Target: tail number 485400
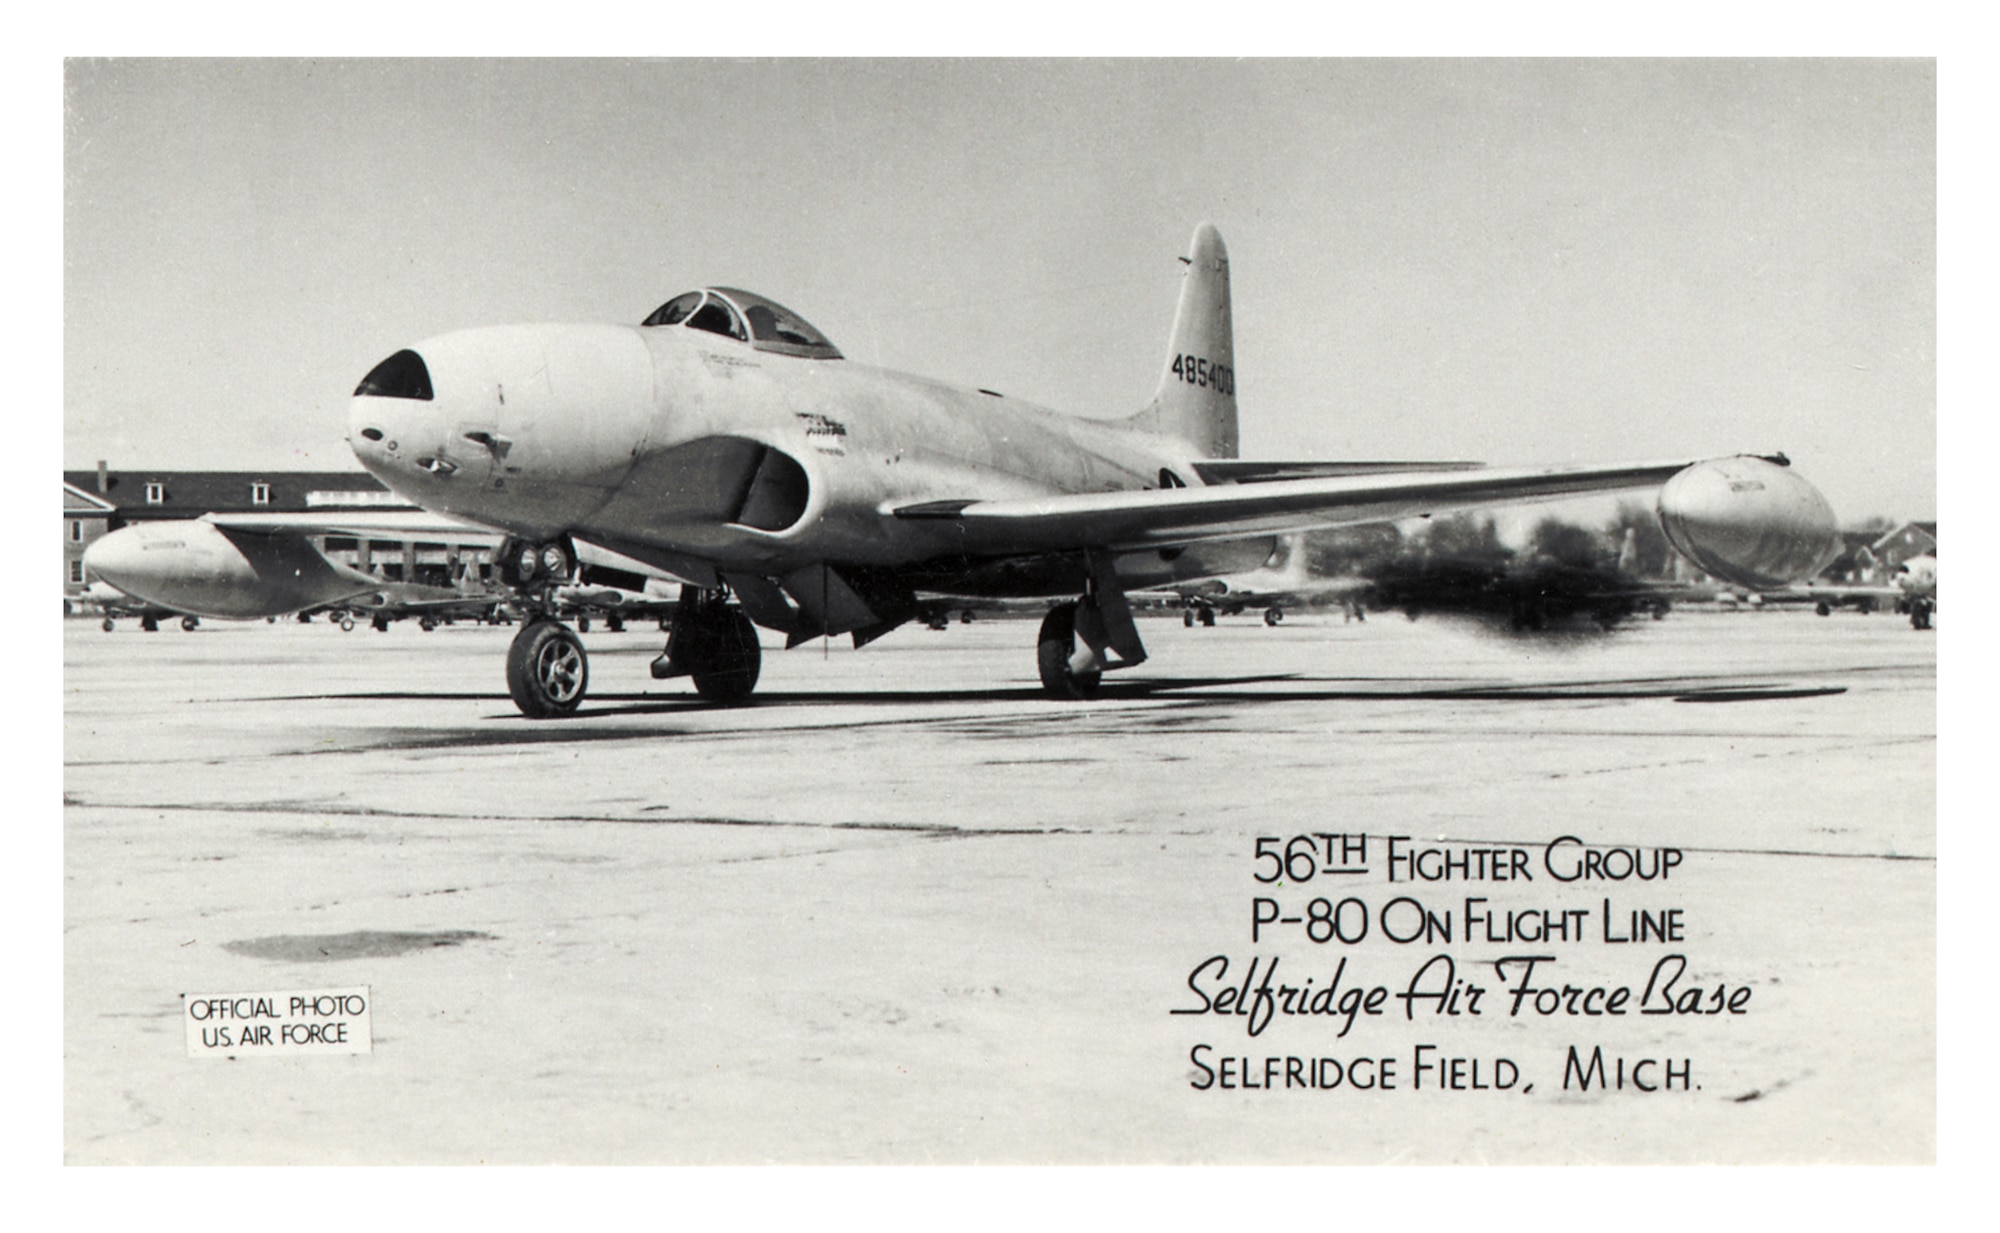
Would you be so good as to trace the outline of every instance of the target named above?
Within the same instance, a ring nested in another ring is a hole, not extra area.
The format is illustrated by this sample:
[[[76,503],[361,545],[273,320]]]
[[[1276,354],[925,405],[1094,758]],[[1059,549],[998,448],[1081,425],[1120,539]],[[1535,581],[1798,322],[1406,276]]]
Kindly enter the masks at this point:
[[[1210,388],[1227,395],[1234,395],[1233,368],[1191,354],[1175,355],[1171,365],[1171,372],[1185,382],[1203,388]]]

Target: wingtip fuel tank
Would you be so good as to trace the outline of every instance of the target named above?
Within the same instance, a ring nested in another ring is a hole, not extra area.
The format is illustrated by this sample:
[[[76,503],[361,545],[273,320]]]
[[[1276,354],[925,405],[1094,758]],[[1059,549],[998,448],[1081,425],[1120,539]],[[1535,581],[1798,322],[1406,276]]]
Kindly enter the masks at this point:
[[[1664,483],[1658,497],[1658,516],[1665,534],[1680,553],[1714,577],[1743,586],[1762,589],[1783,586],[1812,577],[1839,553],[1839,542],[1834,511],[1822,494],[1783,460],[1744,455],[1692,464]]]
[[[206,521],[174,521],[131,525],[95,540],[83,554],[87,572],[136,597],[184,613],[227,619],[251,619],[282,614],[334,602],[365,590],[372,581],[327,560],[304,535],[232,533]]]

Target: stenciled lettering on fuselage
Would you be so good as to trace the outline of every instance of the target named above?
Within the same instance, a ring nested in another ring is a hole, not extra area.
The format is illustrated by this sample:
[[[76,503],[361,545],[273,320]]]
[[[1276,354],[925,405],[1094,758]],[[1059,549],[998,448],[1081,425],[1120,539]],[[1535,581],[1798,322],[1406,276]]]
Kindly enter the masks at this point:
[[[725,379],[734,378],[739,369],[754,369],[763,367],[758,362],[737,356],[725,355],[703,350],[699,354],[705,366],[712,375]]]
[[[828,454],[845,455],[844,445],[848,430],[843,423],[822,414],[795,412],[794,416],[805,423],[808,441],[817,451]]]
[[[1175,355],[1169,368],[1172,374],[1187,383],[1203,388],[1214,389],[1226,395],[1234,395],[1234,379],[1233,368],[1191,354]]]

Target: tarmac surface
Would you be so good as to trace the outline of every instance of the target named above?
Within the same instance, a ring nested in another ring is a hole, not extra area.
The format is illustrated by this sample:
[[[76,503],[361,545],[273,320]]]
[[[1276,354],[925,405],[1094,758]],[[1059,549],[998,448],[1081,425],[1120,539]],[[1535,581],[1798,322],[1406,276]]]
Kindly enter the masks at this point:
[[[67,621],[64,633],[64,1154],[69,1163],[622,1162],[1931,1162],[1936,1156],[1936,640],[1891,615],[1679,612],[1602,637],[1529,645],[1427,620],[1234,617],[1209,630],[1142,621],[1152,658],[1082,705],[1040,696],[1027,620],[901,631],[865,649],[768,646],[754,704],[716,709],[645,673],[663,638],[652,630],[589,634],[592,692],[575,719],[525,721],[504,694],[507,629],[205,624],[193,633]],[[372,1000],[372,1053],[190,1057],[180,995],[362,987]],[[1278,960],[1273,988],[1361,990],[1354,1015],[1236,1015],[1225,986],[1250,1003]],[[1589,847],[1604,874],[1679,854],[1666,879],[1558,879]],[[1623,1015],[1582,1013],[1596,987],[1630,989]],[[1300,923],[1253,926],[1260,897]]]

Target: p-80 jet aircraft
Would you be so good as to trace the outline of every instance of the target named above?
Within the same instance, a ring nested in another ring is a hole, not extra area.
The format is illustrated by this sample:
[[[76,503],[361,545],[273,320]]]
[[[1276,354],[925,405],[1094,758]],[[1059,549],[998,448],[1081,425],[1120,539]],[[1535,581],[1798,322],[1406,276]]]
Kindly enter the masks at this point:
[[[554,617],[554,593],[578,573],[578,552],[604,548],[683,582],[656,678],[686,675],[705,699],[744,700],[759,679],[759,625],[798,643],[846,633],[861,647],[919,613],[919,594],[981,598],[1065,597],[1042,621],[1036,651],[1040,682],[1056,698],[1089,698],[1105,672],[1146,659],[1126,592],[1255,569],[1286,533],[1514,502],[1659,486],[1658,513],[1674,544],[1710,574],[1765,587],[1812,575],[1836,550],[1832,509],[1780,456],[1524,469],[1402,462],[1264,462],[1240,460],[1228,255],[1214,226],[1201,224],[1191,240],[1166,357],[1152,401],[1126,420],[1075,418],[1004,396],[851,362],[820,331],[773,299],[723,286],[671,298],[640,325],[521,325],[450,332],[391,354],[364,377],[351,400],[349,442],[360,462],[392,489],[450,525],[499,531],[498,572],[529,616],[506,658],[509,694],[529,717],[572,713],[587,692],[587,655],[575,632]],[[322,565],[306,533],[364,533],[335,517],[231,515],[122,529],[92,545],[90,568],[123,589],[185,611],[242,617],[304,606]]]

